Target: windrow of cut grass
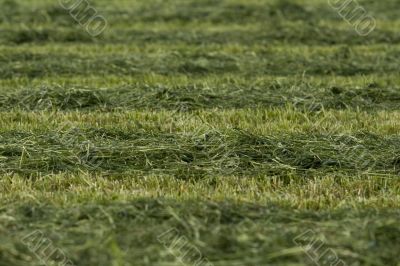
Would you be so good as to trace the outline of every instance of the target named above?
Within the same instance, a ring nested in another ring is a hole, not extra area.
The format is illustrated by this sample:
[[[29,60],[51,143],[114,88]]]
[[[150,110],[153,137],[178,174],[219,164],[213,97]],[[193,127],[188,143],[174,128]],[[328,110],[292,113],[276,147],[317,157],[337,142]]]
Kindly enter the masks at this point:
[[[123,49],[118,52],[108,46],[103,49],[99,47],[91,52],[91,47],[81,48],[80,52],[75,52],[73,47],[65,52],[50,53],[42,49],[41,53],[34,52],[34,48],[29,47],[23,51],[19,50],[13,51],[8,48],[3,50],[4,54],[0,58],[0,78],[5,79],[20,77],[36,78],[61,75],[132,75],[155,74],[171,76],[182,74],[190,76],[205,76],[211,74],[235,74],[246,77],[257,75],[289,76],[294,75],[327,75],[350,76],[378,74],[393,74],[398,72],[398,63],[400,56],[400,50],[398,46],[388,47],[378,45],[370,47],[357,47],[339,46],[327,48],[321,46],[316,48],[284,46],[279,48],[247,47],[229,47],[225,50],[220,46],[203,46],[197,49],[191,46],[169,47],[155,46],[131,51]],[[116,47],[121,50],[121,45]]]
[[[385,137],[366,132],[353,135],[318,135],[286,134],[263,136],[237,129],[222,131],[213,130],[191,134],[158,133],[139,130],[103,128],[82,129],[72,128],[55,131],[33,132],[13,131],[3,132],[0,141],[0,160],[1,168],[4,173],[17,173],[36,176],[42,174],[47,174],[70,171],[93,170],[111,174],[118,173],[151,173],[170,174],[177,178],[198,179],[206,176],[232,174],[237,175],[262,175],[283,177],[293,174],[308,176],[320,175],[324,173],[374,173],[395,175],[399,173],[400,165],[400,138],[395,135]]]
[[[316,87],[311,83],[301,81],[296,84],[288,82],[274,82],[266,83],[242,84],[229,81],[221,85],[203,84],[179,85],[164,85],[160,84],[150,85],[140,83],[124,85],[120,87],[98,89],[89,87],[51,86],[43,86],[34,88],[24,87],[20,89],[5,89],[0,98],[0,110],[4,111],[11,110],[43,111],[50,110],[68,111],[75,110],[93,110],[97,109],[105,111],[126,110],[165,110],[187,111],[211,109],[267,108],[292,106],[299,110],[310,111],[320,111],[324,109],[349,110],[396,110],[400,103],[400,91],[398,87],[382,87],[378,84],[372,83],[368,84],[363,87],[352,87],[326,86]]]
[[[208,24],[203,25],[204,29],[196,29],[197,23],[185,30],[176,25],[166,29],[164,24],[148,25],[137,28],[118,28],[106,32],[98,38],[94,38],[87,34],[78,26],[59,27],[55,29],[51,25],[37,26],[30,25],[22,27],[5,26],[0,37],[0,44],[7,45],[61,43],[68,44],[75,43],[98,44],[115,44],[113,43],[145,45],[150,42],[162,45],[183,44],[195,44],[199,45],[212,44],[226,45],[232,43],[250,45],[256,42],[266,45],[289,43],[295,45],[324,45],[324,46],[345,44],[350,45],[364,45],[377,44],[388,45],[400,43],[400,34],[390,28],[380,28],[373,31],[367,39],[360,36],[344,22],[335,28],[328,22],[317,24],[309,24],[297,22],[289,22],[282,20],[281,22],[270,24],[266,23],[256,26],[249,26],[237,25],[233,27],[217,27],[213,30],[207,30],[206,27],[216,27]]]
[[[331,7],[322,1],[312,3],[306,6],[303,1],[258,1],[248,2],[227,0],[211,1],[207,4],[200,4],[196,1],[192,0],[188,1],[165,1],[161,2],[156,0],[132,3],[126,1],[125,3],[121,2],[111,8],[108,1],[98,1],[94,0],[90,3],[103,12],[108,19],[110,24],[119,24],[128,25],[140,23],[169,22],[178,22],[182,23],[195,22],[208,22],[216,24],[247,23],[257,23],[261,21],[268,23],[274,22],[285,19],[291,21],[304,21],[310,23],[322,20],[341,21],[340,17],[332,11]],[[35,3],[28,1],[9,1],[2,1],[3,8],[0,12],[1,18],[1,22],[10,23],[20,22],[36,24],[51,23],[58,26],[72,25],[73,22],[63,8],[52,1]],[[394,10],[387,9],[384,16],[380,18],[395,20],[398,19]],[[378,4],[364,3],[367,1],[361,1],[373,11],[380,8]],[[388,3],[386,7],[390,7],[396,3]]]
[[[83,32],[66,11],[57,3],[53,1],[34,3],[26,1],[6,1],[1,2],[3,8],[0,12],[0,23],[7,27],[3,30],[0,39],[0,43],[11,44],[56,42],[69,43],[74,42],[99,43],[130,43],[145,44],[149,42],[166,44],[179,42],[196,44],[213,43],[238,43],[251,44],[255,42],[269,44],[273,42],[314,45],[383,43],[388,44],[399,43],[399,35],[391,26],[394,22],[398,24],[395,1],[386,1],[384,6],[368,1],[362,1],[361,5],[378,19],[379,26],[367,39],[357,35],[326,1],[260,1],[256,2],[230,1],[213,1],[200,4],[195,1],[150,1],[134,3],[126,2],[110,6],[108,2],[102,1],[92,1],[94,6],[106,17],[110,28],[101,38],[92,38]],[[247,28],[236,29],[232,30],[232,24],[239,26],[248,24]],[[214,31],[221,25],[226,26],[224,30]],[[134,29],[126,29],[133,25],[140,25]],[[200,23],[204,24],[200,27],[195,27]]]
[[[396,265],[397,251],[400,247],[398,222],[400,215],[398,209],[365,209],[359,210],[344,208],[318,212],[288,208],[271,204],[238,204],[230,202],[212,202],[204,200],[176,201],[172,200],[143,198],[135,201],[91,204],[81,204],[68,207],[44,201],[35,204],[23,201],[2,207],[1,225],[2,235],[0,259],[6,265],[35,265],[39,260],[23,245],[14,245],[22,238],[36,230],[40,230],[46,238],[55,239],[51,242],[54,247],[62,247],[66,257],[83,265],[106,265],[130,262],[135,265],[178,265],[179,260],[160,247],[159,236],[173,228],[176,233],[170,241],[180,237],[185,237],[186,241],[197,248],[201,254],[215,265],[221,266],[242,265],[263,265],[267,264],[280,265],[309,265],[309,258],[300,245],[308,245],[309,239],[321,241],[321,252],[332,249],[339,258],[349,264],[380,265]],[[297,239],[298,246],[294,245],[293,239]],[[173,244],[165,241],[167,247]],[[304,239],[298,236],[306,234]]]

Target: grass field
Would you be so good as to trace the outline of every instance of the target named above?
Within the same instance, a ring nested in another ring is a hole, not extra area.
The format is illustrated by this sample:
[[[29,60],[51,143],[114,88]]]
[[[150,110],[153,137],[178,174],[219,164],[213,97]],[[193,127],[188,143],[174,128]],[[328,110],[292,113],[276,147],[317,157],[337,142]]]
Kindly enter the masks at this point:
[[[280,265],[369,265],[400,266],[400,66],[399,2],[394,0],[377,1],[359,0],[359,4],[376,19],[377,27],[369,36],[361,36],[324,0],[176,0],[118,1],[90,0],[91,5],[107,20],[108,26],[101,35],[92,38],[56,0],[0,0],[0,266],[67,265],[247,266]]]

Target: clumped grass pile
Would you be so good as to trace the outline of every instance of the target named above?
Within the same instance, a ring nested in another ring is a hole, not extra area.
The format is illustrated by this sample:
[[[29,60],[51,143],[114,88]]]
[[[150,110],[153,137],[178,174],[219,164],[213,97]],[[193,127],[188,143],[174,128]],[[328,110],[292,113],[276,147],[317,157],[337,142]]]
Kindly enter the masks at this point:
[[[358,2],[376,18],[378,27],[367,37],[360,36],[323,0],[264,0],[176,0],[120,1],[90,0],[91,4],[108,20],[108,28],[100,37],[92,38],[56,1],[0,0],[0,266],[58,265],[59,261],[46,250],[33,249],[22,240],[38,231],[51,246],[75,265],[183,265],[195,265],[194,253],[182,259],[159,240],[161,234],[173,230],[213,266],[254,265],[329,265],[321,259],[313,262],[310,252],[322,257],[328,249],[347,265],[399,266],[400,234],[399,226],[400,212],[400,80],[398,76],[400,53],[398,0]],[[306,250],[314,240],[323,246],[318,250]],[[294,240],[308,232],[313,232],[314,239]]]

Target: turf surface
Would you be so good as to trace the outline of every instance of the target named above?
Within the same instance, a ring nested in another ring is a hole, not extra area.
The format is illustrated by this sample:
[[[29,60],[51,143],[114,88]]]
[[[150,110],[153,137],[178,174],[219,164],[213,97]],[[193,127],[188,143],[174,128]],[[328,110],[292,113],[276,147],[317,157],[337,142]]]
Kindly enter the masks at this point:
[[[89,1],[108,22],[107,30],[97,38],[92,37],[54,0],[0,0],[0,266],[39,265],[219,265],[399,265],[400,237],[400,81],[399,77],[400,41],[397,0],[358,2],[376,18],[378,27],[367,37],[362,37],[328,5],[328,1],[278,0],[179,0],[117,1],[93,0]]]

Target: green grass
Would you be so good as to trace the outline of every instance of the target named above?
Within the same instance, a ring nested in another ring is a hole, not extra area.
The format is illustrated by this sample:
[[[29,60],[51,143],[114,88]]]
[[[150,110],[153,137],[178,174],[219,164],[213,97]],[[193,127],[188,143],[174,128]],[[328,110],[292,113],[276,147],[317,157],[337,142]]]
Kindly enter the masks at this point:
[[[216,265],[241,265],[278,264],[283,265],[308,264],[309,260],[300,247],[294,247],[293,238],[307,230],[317,228],[317,233],[327,244],[326,248],[333,248],[341,258],[350,263],[360,262],[366,265],[376,265],[396,257],[399,246],[398,227],[399,211],[394,209],[366,210],[354,210],[343,209],[332,211],[311,212],[306,210],[295,210],[271,204],[265,205],[199,201],[181,201],[137,199],[133,202],[93,204],[82,204],[70,207],[63,207],[46,204],[31,204],[21,203],[13,205],[3,217],[5,226],[10,229],[2,238],[6,244],[2,250],[2,261],[6,264],[26,263],[25,259],[30,257],[29,252],[21,246],[16,248],[7,243],[15,242],[34,229],[40,229],[55,240],[54,245],[62,246],[71,259],[78,261],[84,265],[118,265],[127,261],[136,265],[178,265],[179,261],[163,250],[157,240],[157,236],[174,227],[192,243],[198,247],[204,255]],[[390,250],[381,246],[381,242],[391,246]],[[351,246],[342,244],[352,242]],[[18,230],[11,229],[18,226]]]
[[[318,134],[313,133],[303,134],[256,135],[244,130],[232,129],[221,131],[217,129],[200,129],[199,124],[196,132],[172,133],[158,132],[157,128],[145,129],[138,121],[136,126],[131,127],[117,128],[115,124],[110,128],[101,128],[81,129],[62,125],[58,128],[46,130],[2,132],[0,157],[3,171],[30,174],[44,174],[78,170],[92,170],[119,174],[128,172],[172,174],[175,178],[192,178],[196,179],[225,172],[243,175],[256,175],[285,176],[292,172],[307,176],[316,172],[355,173],[360,171],[389,174],[398,174],[400,169],[399,137],[395,135],[383,137],[367,132],[358,132],[352,135]]]
[[[15,77],[26,77],[33,78],[62,75],[141,75],[149,73],[168,76],[183,74],[190,76],[205,76],[211,74],[228,74],[247,77],[255,75],[288,76],[299,74],[315,76],[322,75],[355,76],[377,74],[390,74],[397,73],[398,69],[397,63],[400,56],[399,47],[395,45],[350,46],[341,45],[333,46],[304,46],[282,45],[277,47],[259,46],[193,45],[152,45],[142,48],[132,47],[111,47],[96,44],[92,46],[68,46],[50,50],[41,48],[37,49],[31,46],[21,49],[2,48],[4,54],[1,58],[0,78],[7,79]]]
[[[108,20],[108,29],[100,36],[94,39],[54,1],[0,0],[0,239],[0,266],[60,265],[57,254],[67,257],[73,265],[159,265],[163,266],[194,265],[197,252],[214,266],[249,265],[315,265],[305,250],[311,241],[318,240],[323,248],[314,251],[321,257],[329,249],[347,265],[373,265],[398,266],[400,203],[400,80],[398,76],[400,53],[398,2],[393,0],[382,2],[363,0],[358,2],[377,19],[377,27],[368,37],[362,37],[330,7],[327,1],[281,0],[266,1],[250,0],[177,0],[119,1],[90,0],[91,4]],[[159,240],[160,235],[172,229],[187,242],[184,250],[193,252],[182,261],[167,249],[176,239]],[[48,249],[27,246],[26,237],[39,232],[50,245]],[[315,238],[294,240],[310,231]],[[320,258],[318,265],[331,265]]]

